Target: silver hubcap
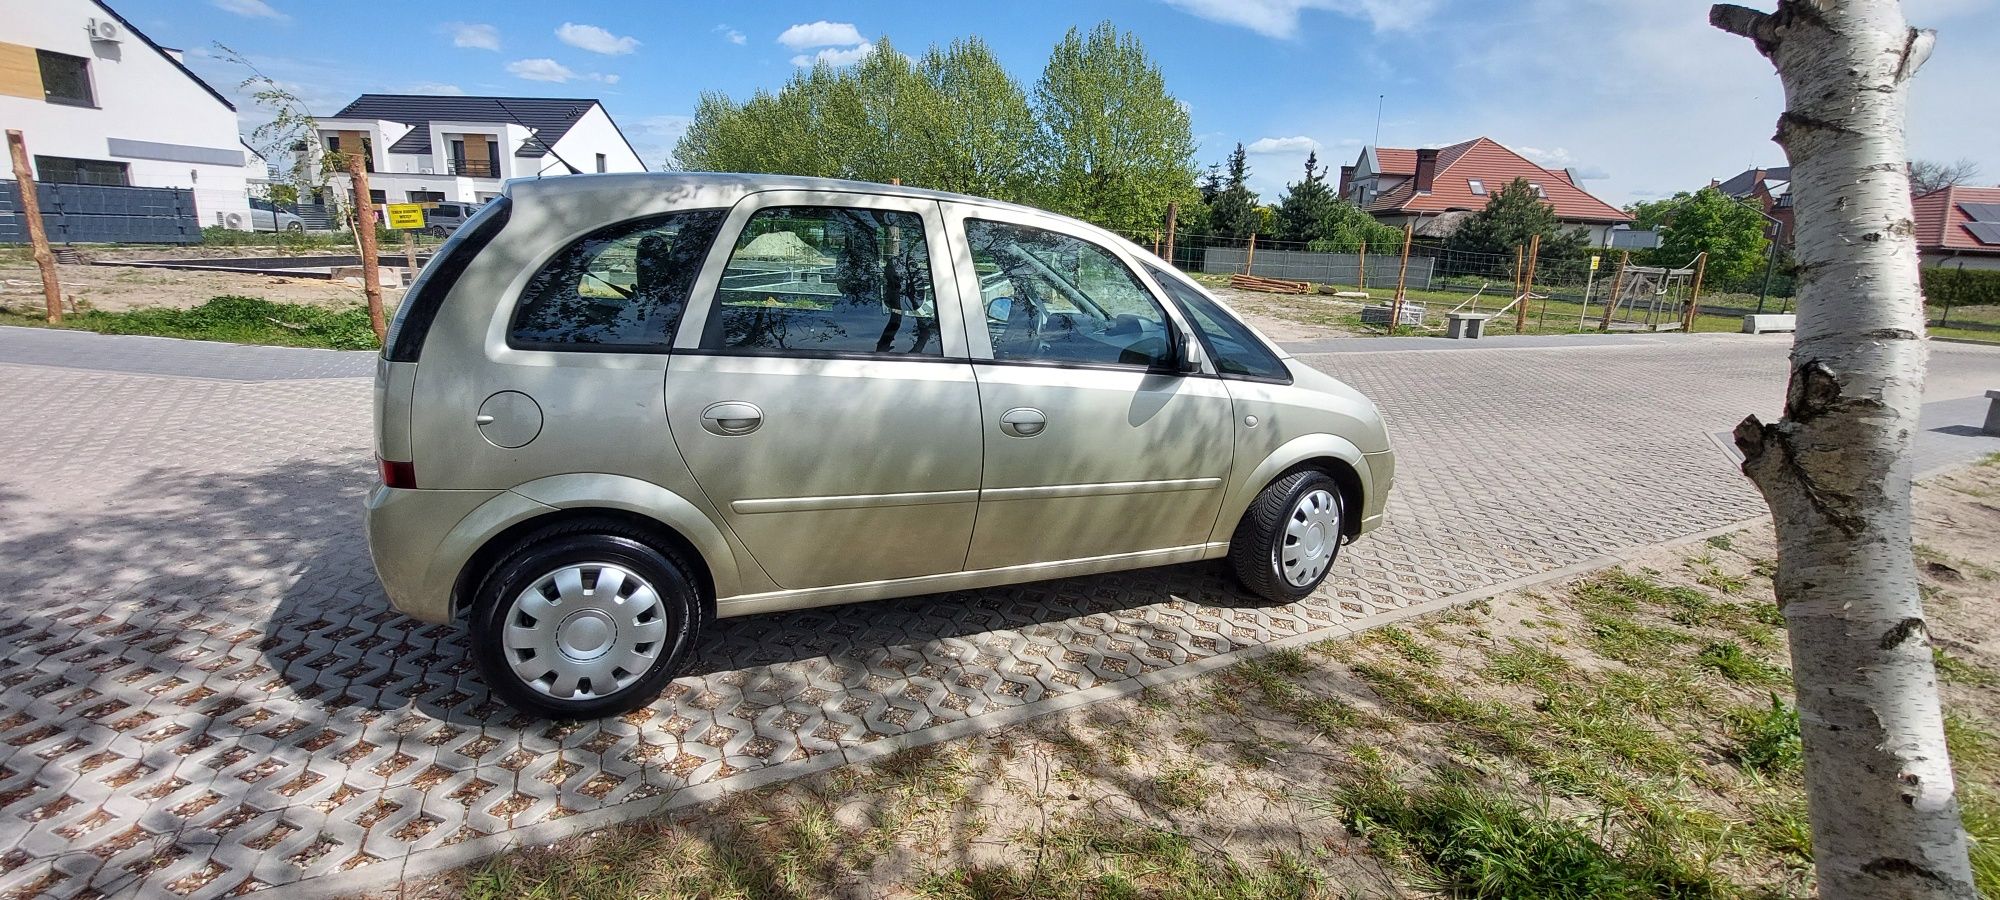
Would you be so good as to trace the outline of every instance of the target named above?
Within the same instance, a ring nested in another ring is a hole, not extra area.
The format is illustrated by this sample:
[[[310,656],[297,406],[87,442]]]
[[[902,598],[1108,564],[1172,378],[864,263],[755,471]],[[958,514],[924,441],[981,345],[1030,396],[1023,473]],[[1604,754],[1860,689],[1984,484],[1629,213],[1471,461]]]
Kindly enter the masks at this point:
[[[1287,519],[1279,555],[1281,568],[1288,582],[1297,588],[1314,584],[1329,567],[1341,538],[1338,503],[1335,497],[1327,490],[1314,490],[1301,497]]]
[[[633,571],[610,563],[579,563],[547,573],[513,599],[505,620],[504,645],[512,671],[527,685],[558,700],[587,700],[610,695],[638,680],[659,658],[667,633],[664,604],[653,587]]]

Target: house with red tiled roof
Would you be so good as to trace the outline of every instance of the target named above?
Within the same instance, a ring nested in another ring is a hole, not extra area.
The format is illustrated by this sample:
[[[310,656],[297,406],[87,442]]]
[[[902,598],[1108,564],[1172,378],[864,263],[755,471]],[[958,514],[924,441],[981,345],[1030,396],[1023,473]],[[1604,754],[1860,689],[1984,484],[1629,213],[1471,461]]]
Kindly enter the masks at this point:
[[[1544,168],[1487,137],[1482,137],[1442,148],[1408,149],[1365,147],[1354,165],[1341,166],[1340,194],[1388,225],[1415,224],[1420,233],[1441,237],[1466,214],[1485,208],[1491,196],[1518,178],[1525,178],[1555,210],[1558,220],[1566,227],[1587,229],[1593,245],[1604,246],[1613,227],[1634,221],[1622,210],[1582,189],[1576,170]]]
[[[2000,187],[1988,188],[1952,186],[1915,197],[1912,201],[1921,265],[2000,270]]]

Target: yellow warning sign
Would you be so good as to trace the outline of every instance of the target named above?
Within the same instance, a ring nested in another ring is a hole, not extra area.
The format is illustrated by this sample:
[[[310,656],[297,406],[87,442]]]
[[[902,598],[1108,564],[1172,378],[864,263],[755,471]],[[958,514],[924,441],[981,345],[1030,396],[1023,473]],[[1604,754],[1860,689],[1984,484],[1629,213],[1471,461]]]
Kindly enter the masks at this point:
[[[422,203],[394,203],[386,205],[388,226],[392,229],[423,229],[425,222]]]

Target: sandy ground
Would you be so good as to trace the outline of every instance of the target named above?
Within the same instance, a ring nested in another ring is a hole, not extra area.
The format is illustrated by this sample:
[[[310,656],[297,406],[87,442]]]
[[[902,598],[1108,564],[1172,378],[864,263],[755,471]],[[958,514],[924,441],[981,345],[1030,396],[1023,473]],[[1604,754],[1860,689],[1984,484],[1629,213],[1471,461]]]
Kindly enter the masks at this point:
[[[140,307],[189,308],[217,296],[238,295],[284,302],[315,304],[344,304],[364,301],[360,287],[324,279],[178,270],[109,265],[57,265],[67,308],[119,311]],[[39,273],[31,262],[23,266],[11,260],[0,266],[0,307],[19,312],[36,313],[44,307]],[[390,292],[386,299],[392,302],[399,298],[399,292]],[[253,255],[236,247],[235,255]]]
[[[1325,338],[1359,335],[1367,333],[1342,321],[1358,315],[1363,303],[1357,300],[1338,299],[1325,295],[1288,295],[1247,291],[1207,282],[1207,289],[1227,304],[1267,338],[1280,343],[1313,341]]]

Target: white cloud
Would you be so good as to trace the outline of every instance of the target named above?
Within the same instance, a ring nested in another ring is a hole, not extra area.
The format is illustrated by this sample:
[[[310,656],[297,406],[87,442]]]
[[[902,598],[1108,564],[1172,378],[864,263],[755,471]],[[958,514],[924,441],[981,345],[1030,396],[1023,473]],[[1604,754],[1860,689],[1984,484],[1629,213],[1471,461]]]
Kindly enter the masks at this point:
[[[507,64],[505,68],[507,72],[525,80],[561,83],[566,82],[576,77],[576,73],[554,60],[547,58],[518,59]]]
[[[407,85],[402,92],[410,94],[443,96],[456,96],[466,94],[465,90],[455,84],[425,81]]]
[[[444,24],[443,28],[452,38],[453,46],[461,48],[483,49],[497,51],[501,49],[499,32],[495,26],[488,24],[453,22]]]
[[[802,67],[809,67],[821,62],[836,67],[846,66],[860,61],[870,55],[876,49],[872,43],[864,42],[857,46],[845,49],[825,48],[812,55],[800,54],[791,58],[792,65]]]
[[[1246,152],[1252,154],[1293,154],[1318,151],[1321,147],[1319,142],[1307,136],[1294,136],[1292,137],[1267,137],[1256,140],[1245,147]]]
[[[1301,12],[1307,10],[1324,11],[1368,21],[1377,31],[1408,29],[1425,22],[1438,5],[1440,0],[1163,0],[1168,4],[1205,19],[1246,28],[1269,37],[1288,39],[1297,37]]]
[[[606,55],[622,55],[634,52],[641,42],[631,36],[620,36],[598,26],[566,22],[556,29],[555,34],[563,43],[595,53]]]
[[[614,73],[592,73],[587,76],[590,80],[610,85],[615,85],[621,80],[621,76]]]
[[[777,37],[777,42],[793,50],[801,50],[816,47],[848,47],[866,42],[857,29],[852,23],[836,23],[824,20],[811,23],[793,24]]]
[[[212,0],[215,6],[227,12],[246,17],[279,20],[289,19],[289,16],[275,9],[263,0]]]
[[[636,120],[630,133],[635,150],[646,160],[664,162],[670,166],[673,149],[692,123],[694,117],[687,115],[664,114],[644,117]]]
[[[716,25],[713,31],[722,35],[730,44],[743,45],[747,43],[747,37],[740,31],[725,23]]]

